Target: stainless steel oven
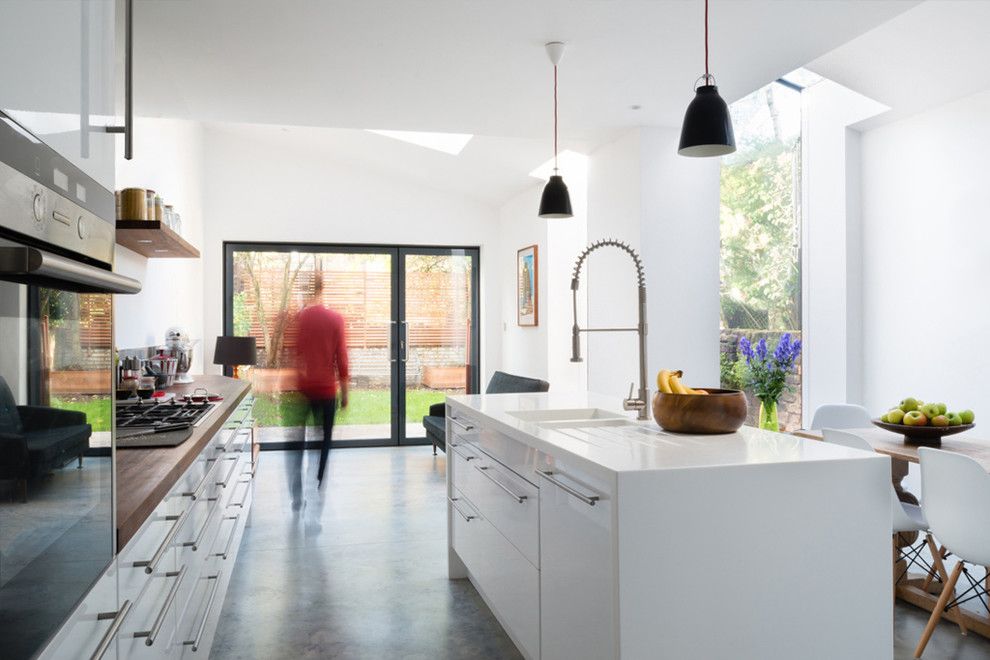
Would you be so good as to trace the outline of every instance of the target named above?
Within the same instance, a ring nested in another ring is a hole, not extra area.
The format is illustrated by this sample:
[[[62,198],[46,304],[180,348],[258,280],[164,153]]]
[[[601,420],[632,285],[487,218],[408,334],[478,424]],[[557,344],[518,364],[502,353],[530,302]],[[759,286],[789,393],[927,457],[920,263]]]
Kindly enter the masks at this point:
[[[115,549],[113,443],[113,294],[139,292],[139,282],[112,272],[114,248],[114,194],[8,116],[0,111],[0,641],[0,655],[9,659],[32,658],[45,646],[112,563]]]

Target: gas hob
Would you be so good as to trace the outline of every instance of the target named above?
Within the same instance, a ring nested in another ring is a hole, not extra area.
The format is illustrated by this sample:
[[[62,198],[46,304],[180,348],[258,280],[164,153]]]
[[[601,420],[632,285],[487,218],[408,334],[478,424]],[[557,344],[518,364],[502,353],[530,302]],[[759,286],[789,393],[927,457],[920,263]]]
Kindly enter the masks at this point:
[[[160,428],[196,426],[212,412],[217,404],[211,402],[191,403],[184,403],[173,400],[168,402],[155,402],[142,400],[134,402],[118,402],[116,410],[116,425],[118,430],[131,429],[145,429],[152,430]]]

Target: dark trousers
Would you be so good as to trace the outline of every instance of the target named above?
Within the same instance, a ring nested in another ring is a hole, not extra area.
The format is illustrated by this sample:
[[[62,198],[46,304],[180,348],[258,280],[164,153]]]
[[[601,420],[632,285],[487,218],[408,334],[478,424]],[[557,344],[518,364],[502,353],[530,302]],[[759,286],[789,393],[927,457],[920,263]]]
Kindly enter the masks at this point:
[[[332,433],[336,409],[336,398],[331,399],[324,399],[310,400],[310,406],[314,419],[318,419],[322,414],[323,424],[323,439],[321,448],[318,472],[317,477],[318,481],[322,481],[327,460],[331,445]]]

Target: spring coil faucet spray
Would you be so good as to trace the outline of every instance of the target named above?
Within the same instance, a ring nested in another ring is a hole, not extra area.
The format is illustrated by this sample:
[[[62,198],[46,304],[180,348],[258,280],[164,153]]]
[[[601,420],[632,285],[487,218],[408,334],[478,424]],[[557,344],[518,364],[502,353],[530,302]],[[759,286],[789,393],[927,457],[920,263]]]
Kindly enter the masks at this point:
[[[592,243],[579,255],[574,268],[571,283],[573,303],[572,350],[571,362],[582,362],[580,342],[580,332],[636,332],[638,336],[640,385],[637,399],[632,397],[634,384],[631,383],[628,397],[622,401],[624,409],[638,411],[637,420],[649,420],[648,410],[649,394],[646,377],[646,298],[645,275],[641,259],[637,252],[626,243],[614,239],[606,238]],[[628,254],[634,262],[637,274],[638,296],[638,325],[632,328],[580,328],[577,319],[577,293],[579,288],[581,269],[584,262],[592,252],[606,246],[618,248]]]

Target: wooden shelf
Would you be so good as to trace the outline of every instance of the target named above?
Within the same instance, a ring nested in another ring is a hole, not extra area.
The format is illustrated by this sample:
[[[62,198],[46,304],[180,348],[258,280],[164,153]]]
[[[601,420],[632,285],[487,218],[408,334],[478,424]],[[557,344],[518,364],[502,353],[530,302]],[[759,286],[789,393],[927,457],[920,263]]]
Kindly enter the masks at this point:
[[[148,258],[200,258],[200,252],[192,245],[171,229],[160,221],[130,220],[117,220],[116,225],[116,243],[121,245]]]

